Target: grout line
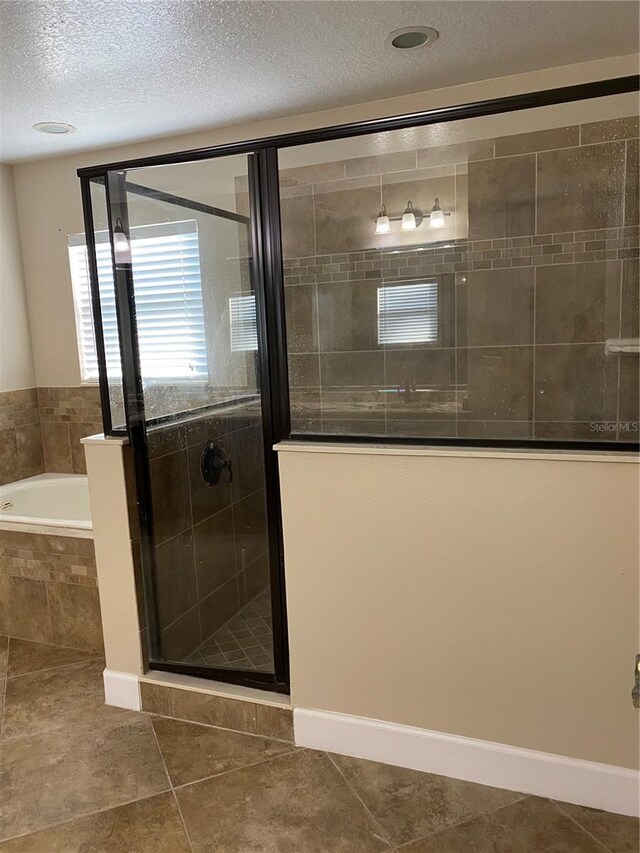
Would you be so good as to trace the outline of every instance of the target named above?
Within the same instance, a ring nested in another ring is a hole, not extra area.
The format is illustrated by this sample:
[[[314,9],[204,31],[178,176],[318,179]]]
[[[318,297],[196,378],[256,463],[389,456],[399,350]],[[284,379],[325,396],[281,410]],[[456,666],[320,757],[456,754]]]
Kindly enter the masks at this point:
[[[173,720],[179,722],[202,727],[208,729],[212,729],[239,735],[269,740],[287,744],[298,749],[293,741],[283,740],[283,739],[260,734],[256,732],[243,731],[187,719],[179,717],[161,714],[154,712],[148,711],[135,712],[136,713],[142,713],[150,717]],[[232,699],[232,701],[246,701],[250,704],[256,704],[244,699]],[[208,693],[214,698],[229,698],[227,697],[218,697]],[[172,690],[179,690],[184,688],[177,688],[173,687]],[[270,707],[280,707],[278,706],[267,706]],[[286,708],[282,710],[292,710]],[[187,692],[193,692],[188,689]]]
[[[2,701],[0,717],[0,750],[2,749],[3,739],[2,737],[3,733],[4,719],[6,707],[6,691],[8,678],[6,676],[8,670],[9,656],[9,652],[11,640],[11,637],[7,636],[6,663],[5,671],[3,676]]]
[[[381,838],[387,842],[392,849],[396,849],[391,838],[368,807],[355,788],[347,778],[330,752],[325,751],[324,753],[348,789],[362,806],[364,810],[371,820],[374,826],[378,829]]]
[[[401,851],[409,848],[417,842],[434,838],[452,829],[457,828],[472,823],[478,819],[492,815],[532,798],[532,795],[520,795],[511,802],[491,809],[485,812],[480,812],[472,816],[466,817],[461,820],[437,830],[425,836],[420,836],[412,839],[399,845],[396,850]]]
[[[201,779],[175,786],[175,790],[182,790],[186,788],[191,787],[205,781],[229,775],[245,769],[254,767],[269,763],[292,755],[298,752],[307,751],[303,748],[297,748],[294,743],[286,742],[291,744],[292,749],[277,755],[271,756],[249,764],[212,774]]]
[[[532,308],[533,318],[532,343],[532,393],[531,416],[531,437],[535,439],[536,433],[536,370],[537,352],[536,348],[537,344],[537,267],[533,267],[533,304]]]
[[[19,735],[6,738],[3,737],[2,744],[12,744],[32,738],[45,736],[47,737],[58,732],[67,731],[112,721],[122,717],[127,714],[136,713],[124,708],[119,708],[115,706],[108,706],[104,703],[99,707],[105,707],[110,709],[110,713],[105,716],[97,716],[84,722],[63,723],[49,726],[45,728]]]
[[[458,392],[459,384],[459,375],[458,352],[459,348],[458,337],[458,282],[463,283],[461,281],[462,275],[458,273],[454,276],[453,309],[453,318],[454,352],[453,354],[454,360],[454,436],[458,439],[458,424],[459,418],[458,407],[459,397]],[[469,276],[464,274],[464,281],[465,289],[468,295]]]
[[[616,440],[620,441],[620,411],[621,389],[621,358],[619,355],[617,359],[616,412]],[[620,261],[619,292],[619,307],[618,330],[618,335],[622,337],[623,305],[624,266],[624,261]]]
[[[41,675],[48,672],[57,672],[61,670],[87,663],[93,663],[97,661],[101,661],[105,662],[105,657],[103,653],[102,655],[97,655],[81,660],[37,670],[11,675],[8,674],[8,668],[5,677],[7,681],[19,678],[22,678],[33,675]]]
[[[621,214],[622,228],[626,228],[626,206],[627,174],[628,152],[628,140],[624,140],[623,161],[623,177],[622,182],[621,205],[622,209]]]
[[[195,587],[197,610],[198,636],[202,642],[202,623],[201,610],[199,606],[200,602],[200,594],[199,589],[195,542],[196,543],[194,518],[193,514],[192,481],[192,470],[189,464],[189,456],[188,451],[185,452],[186,470],[186,476],[189,498],[189,510],[190,526],[186,529],[190,531],[191,539],[192,568]],[[154,568],[154,576],[155,585],[159,586],[158,582],[157,561],[157,545],[152,549],[154,550],[152,563]],[[164,646],[163,630],[160,625],[160,645]],[[152,494],[150,502],[153,508],[153,496]],[[147,458],[147,465],[151,461]],[[228,438],[226,443],[231,444]],[[231,498],[234,494],[231,490]]]
[[[435,346],[413,347],[409,346],[402,348],[386,347],[388,353],[413,353],[418,352],[423,353],[453,350],[455,346]],[[533,346],[533,341],[529,343],[486,344],[462,346],[458,349],[465,350],[508,349],[516,348],[520,349]],[[605,346],[605,339],[597,341],[549,342],[538,343],[537,346],[552,347],[589,346]],[[322,352],[321,355],[330,355],[375,354],[382,352],[382,345],[380,349],[360,350],[334,350]],[[338,388],[351,387],[372,387],[368,385],[351,386],[347,385],[327,386]],[[296,355],[316,355],[315,351],[305,353],[296,353]],[[315,389],[321,386],[299,386],[300,388]]]
[[[135,799],[87,812],[83,812],[59,822],[47,824],[25,833],[19,835],[0,838],[0,847],[5,842],[31,837],[39,832],[69,825],[75,821],[105,813],[124,807],[149,800],[162,795],[170,793],[170,788],[139,798]]]
[[[172,796],[177,809],[189,849],[193,852],[193,847],[182,811],[180,807],[170,775],[152,721],[149,718],[149,725],[160,756]]]
[[[193,531],[205,522],[233,507],[264,490],[264,487],[261,487],[234,502],[228,504],[221,509],[205,517],[201,520],[189,527],[187,527],[175,534],[163,540],[156,545],[156,547],[160,547],[184,534],[185,533]]]
[[[606,845],[570,814],[565,810],[559,802],[551,799],[548,800],[553,807],[577,826],[588,836],[600,846],[609,853],[616,853],[616,851]]]
[[[534,195],[533,199],[534,205],[534,235],[538,235],[538,164],[538,152],[536,152],[534,162]]]

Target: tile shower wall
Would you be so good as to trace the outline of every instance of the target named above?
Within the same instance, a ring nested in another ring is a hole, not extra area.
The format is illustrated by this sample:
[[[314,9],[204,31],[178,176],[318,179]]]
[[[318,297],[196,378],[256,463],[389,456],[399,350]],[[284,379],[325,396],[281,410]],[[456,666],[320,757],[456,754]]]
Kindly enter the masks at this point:
[[[638,121],[636,117],[397,154],[281,171],[286,305],[293,430],[428,436],[605,439],[638,440],[638,356],[604,356],[606,338],[638,336]],[[438,338],[435,344],[378,345],[378,288],[395,282],[436,281],[438,286]],[[416,243],[426,231],[374,235],[374,220],[382,200],[393,216],[411,199],[415,206],[429,209],[436,194],[452,215],[439,243]]]
[[[0,531],[0,635],[10,635],[18,638],[70,647],[100,651],[102,647],[102,635],[93,540],[89,539],[7,531]]]
[[[168,658],[181,661],[269,585],[266,522],[264,504],[261,423],[259,409],[245,404],[175,426],[165,426],[149,433],[149,445],[156,552],[157,597],[164,651]],[[200,473],[200,456],[207,439],[213,439],[232,463],[233,479],[230,484],[226,470],[217,485],[207,486]]]

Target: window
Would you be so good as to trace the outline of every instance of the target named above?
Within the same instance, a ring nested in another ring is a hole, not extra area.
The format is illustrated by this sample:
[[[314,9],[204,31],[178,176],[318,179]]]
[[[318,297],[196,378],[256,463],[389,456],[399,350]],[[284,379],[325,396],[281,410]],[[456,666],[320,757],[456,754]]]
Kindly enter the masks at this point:
[[[207,381],[208,377],[207,355],[197,225],[194,220],[135,227],[131,229],[132,260],[142,375],[147,380]],[[69,253],[81,366],[82,382],[98,381],[98,368],[90,289],[88,259],[84,234],[69,236]],[[110,376],[119,376],[121,371],[110,245],[107,232],[97,232],[96,247],[107,371]]]
[[[234,296],[229,299],[231,347],[232,351],[254,351],[258,349],[257,336],[256,305],[255,294]]]
[[[407,344],[438,341],[438,286],[435,282],[388,286],[378,288],[378,344]]]

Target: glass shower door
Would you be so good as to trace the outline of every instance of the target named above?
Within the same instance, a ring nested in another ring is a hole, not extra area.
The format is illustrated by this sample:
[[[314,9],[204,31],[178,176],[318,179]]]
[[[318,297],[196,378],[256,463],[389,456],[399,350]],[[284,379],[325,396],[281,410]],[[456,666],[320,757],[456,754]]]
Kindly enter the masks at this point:
[[[274,465],[263,423],[263,408],[269,401],[263,381],[265,357],[258,328],[260,272],[252,247],[252,218],[255,214],[249,198],[249,157],[244,155],[110,174],[107,181],[123,350],[123,369],[134,366],[131,378],[124,377],[127,414],[138,474],[138,490],[146,493],[143,511],[143,561],[147,563],[145,595],[150,606],[152,666],[235,675],[239,681],[276,680],[272,609],[280,594],[271,588],[271,563],[278,559],[277,506],[267,487],[267,468]]]

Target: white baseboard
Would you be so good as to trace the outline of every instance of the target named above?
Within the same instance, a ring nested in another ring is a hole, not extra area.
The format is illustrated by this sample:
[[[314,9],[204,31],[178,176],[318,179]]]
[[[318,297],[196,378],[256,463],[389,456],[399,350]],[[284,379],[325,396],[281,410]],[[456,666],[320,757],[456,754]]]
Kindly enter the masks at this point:
[[[114,706],[139,711],[142,709],[138,676],[130,673],[105,669],[103,674],[105,697],[105,703]]]
[[[343,714],[300,708],[294,708],[294,733],[296,745],[342,754],[563,801],[625,815],[639,816],[639,773],[630,769],[433,731]]]

